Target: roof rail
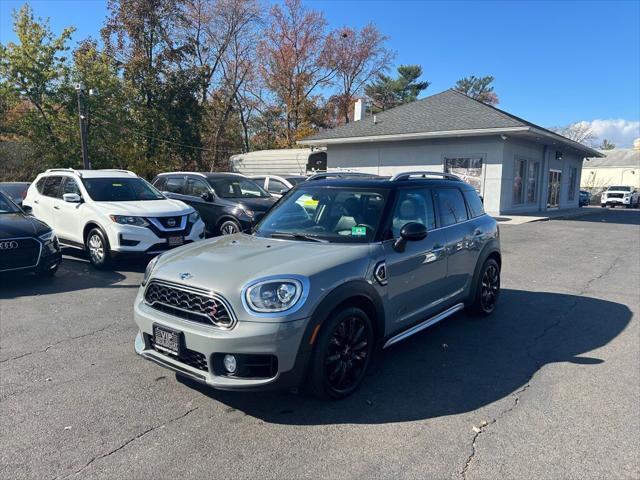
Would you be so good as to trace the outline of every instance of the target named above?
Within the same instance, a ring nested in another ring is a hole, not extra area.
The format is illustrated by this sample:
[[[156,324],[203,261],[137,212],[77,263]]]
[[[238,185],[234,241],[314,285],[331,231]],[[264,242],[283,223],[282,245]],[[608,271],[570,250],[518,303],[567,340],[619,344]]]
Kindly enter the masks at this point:
[[[115,169],[111,168],[113,169],[99,169],[99,171],[109,171],[126,173],[131,174],[135,176],[138,176],[133,172],[128,170],[122,169]]]
[[[462,181],[461,178],[456,175],[448,173],[443,172],[423,171],[408,171],[394,174],[389,181],[396,181],[407,180],[413,177],[425,178],[429,176],[433,176],[446,178],[451,180]]]
[[[306,181],[321,180],[331,178],[351,178],[355,177],[374,178],[378,177],[378,175],[370,173],[356,172],[343,172],[323,172],[314,174],[308,177]]]
[[[44,172],[46,173],[53,172],[61,172],[74,173],[81,177],[81,172],[77,171],[76,169],[70,168],[51,168],[53,169],[48,169]]]

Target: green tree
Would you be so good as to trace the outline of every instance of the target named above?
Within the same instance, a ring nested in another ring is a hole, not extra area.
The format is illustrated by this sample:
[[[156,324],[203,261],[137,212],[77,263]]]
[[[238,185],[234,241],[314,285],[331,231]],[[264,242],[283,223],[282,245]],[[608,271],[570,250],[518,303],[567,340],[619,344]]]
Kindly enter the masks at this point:
[[[599,149],[604,150],[611,150],[616,148],[616,145],[612,143],[609,140],[605,139],[604,138],[600,146],[599,145]]]
[[[374,113],[381,111],[387,110],[396,106],[415,101],[420,93],[431,84],[427,81],[418,81],[423,72],[421,66],[417,65],[403,65],[398,68],[398,78],[392,78],[384,74],[378,74],[376,80],[371,84],[365,87],[365,93],[372,103]]]
[[[70,84],[70,71],[66,55],[69,49],[67,43],[75,29],[67,28],[57,37],[51,32],[48,22],[34,17],[33,12],[28,5],[24,5],[20,10],[14,13],[14,29],[18,42],[0,46],[0,90],[3,100],[0,110],[2,117],[1,137],[5,140],[15,142],[20,150],[28,153],[23,162],[23,178],[30,178],[34,172],[50,166],[76,165],[77,157],[70,152],[76,153],[77,135],[70,127],[68,106],[72,98],[73,91]]]
[[[499,103],[499,99],[494,91],[494,87],[491,85],[494,80],[494,76],[476,77],[472,75],[461,79],[456,82],[454,89],[470,97],[487,104],[491,105],[495,105]]]

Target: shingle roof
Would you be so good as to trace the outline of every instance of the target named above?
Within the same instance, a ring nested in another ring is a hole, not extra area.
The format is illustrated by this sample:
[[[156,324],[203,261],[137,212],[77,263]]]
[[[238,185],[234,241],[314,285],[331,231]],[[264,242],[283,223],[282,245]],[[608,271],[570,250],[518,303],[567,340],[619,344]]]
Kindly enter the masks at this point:
[[[583,164],[584,168],[613,167],[636,167],[640,169],[640,150],[628,149],[615,149],[611,150],[604,150],[600,151],[607,157],[601,158],[596,158],[592,157],[586,159],[589,160]]]
[[[373,137],[391,138],[395,135],[402,136],[397,139],[420,135],[432,137],[458,132],[462,134],[489,133],[499,133],[503,129],[505,134],[508,129],[527,131],[535,130],[537,134],[562,142],[573,148],[593,156],[598,155],[597,151],[566,138],[558,134],[504,111],[476,100],[452,89],[376,114],[374,123],[372,116],[331,129],[322,131],[297,143],[306,144],[340,143],[342,139],[348,139],[350,143],[360,138],[373,141]]]
[[[311,140],[417,133],[463,130],[486,129],[531,126],[528,122],[482,103],[454,90],[448,90],[441,93],[419,100],[376,114],[376,124],[371,116],[366,117],[360,121],[352,122],[339,127],[320,132],[304,139]]]

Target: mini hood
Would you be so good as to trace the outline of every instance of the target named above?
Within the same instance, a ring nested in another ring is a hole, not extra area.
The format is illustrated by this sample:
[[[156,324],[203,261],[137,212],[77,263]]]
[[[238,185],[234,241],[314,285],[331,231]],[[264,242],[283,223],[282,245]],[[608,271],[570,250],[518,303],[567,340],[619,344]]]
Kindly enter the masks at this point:
[[[311,289],[318,288],[323,289],[332,287],[329,283],[341,283],[349,279],[348,274],[360,278],[365,274],[369,261],[370,244],[349,244],[321,243],[291,240],[270,239],[243,234],[235,234],[198,242],[169,252],[162,256],[153,272],[152,277],[176,283],[181,283],[219,293],[231,303],[237,312],[241,307],[241,289],[253,280],[270,276],[302,275],[311,281]],[[334,269],[341,269],[344,265],[345,270],[339,274],[328,274]],[[182,274],[190,274],[189,280],[181,280]]]
[[[179,200],[169,199],[161,200],[137,201],[97,202],[93,204],[106,214],[127,215],[149,217],[176,216],[188,214],[194,209]]]

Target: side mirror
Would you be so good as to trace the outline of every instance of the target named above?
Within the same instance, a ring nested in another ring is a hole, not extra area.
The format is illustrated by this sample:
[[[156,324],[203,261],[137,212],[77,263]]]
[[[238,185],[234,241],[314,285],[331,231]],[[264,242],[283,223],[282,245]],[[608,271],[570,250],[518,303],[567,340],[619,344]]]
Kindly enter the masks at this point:
[[[32,208],[31,206],[22,204],[21,207],[24,212],[28,215],[32,215]]]
[[[81,203],[82,199],[83,198],[79,195],[75,193],[67,193],[63,194],[63,199],[65,202],[72,203]]]
[[[205,201],[210,202],[213,200],[213,196],[211,192],[204,192],[199,196]]]
[[[427,231],[426,226],[422,224],[417,222],[409,222],[402,227],[400,233],[400,237],[395,242],[393,246],[397,252],[404,252],[407,241],[419,241],[424,239],[427,235]]]

